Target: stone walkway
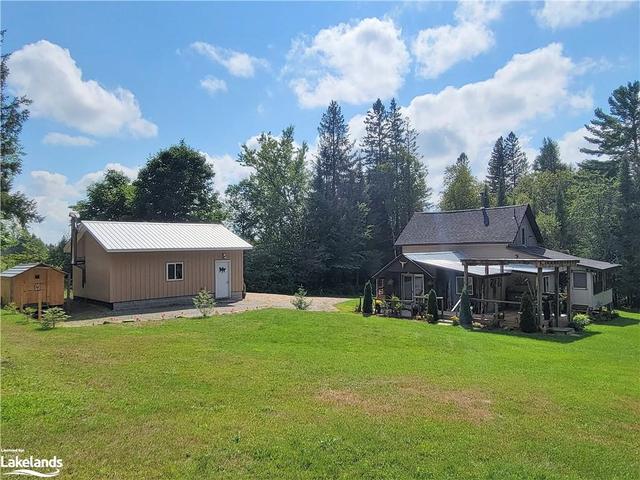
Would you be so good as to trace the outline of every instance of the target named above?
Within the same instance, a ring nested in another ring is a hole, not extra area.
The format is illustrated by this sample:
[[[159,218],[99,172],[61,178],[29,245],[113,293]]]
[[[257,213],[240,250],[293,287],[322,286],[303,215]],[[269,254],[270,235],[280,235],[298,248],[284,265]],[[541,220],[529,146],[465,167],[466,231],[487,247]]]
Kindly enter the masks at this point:
[[[121,311],[115,312],[104,306],[85,302],[73,304],[71,318],[60,326],[69,327],[75,327],[97,325],[112,323],[132,323],[146,321],[164,320],[174,318],[191,318],[200,316],[200,312],[196,309],[185,306],[167,306],[158,308]],[[293,296],[286,295],[259,293],[247,293],[245,300],[221,304],[214,309],[214,314],[227,314],[267,308],[284,308],[293,309],[291,302]],[[312,302],[309,310],[316,311],[337,311],[335,304],[348,300],[347,298],[327,297],[309,297]]]

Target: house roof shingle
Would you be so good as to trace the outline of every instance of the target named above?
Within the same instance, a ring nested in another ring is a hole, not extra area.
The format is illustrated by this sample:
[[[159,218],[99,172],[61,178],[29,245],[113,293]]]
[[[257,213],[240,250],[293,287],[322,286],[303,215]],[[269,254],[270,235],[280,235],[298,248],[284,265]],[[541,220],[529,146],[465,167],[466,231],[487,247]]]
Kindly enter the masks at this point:
[[[541,238],[531,211],[528,205],[519,205],[493,208],[438,212],[421,212],[415,213],[396,241],[395,246],[412,245],[483,243],[510,243],[514,241],[520,225],[525,215],[529,216],[534,233],[541,242]]]

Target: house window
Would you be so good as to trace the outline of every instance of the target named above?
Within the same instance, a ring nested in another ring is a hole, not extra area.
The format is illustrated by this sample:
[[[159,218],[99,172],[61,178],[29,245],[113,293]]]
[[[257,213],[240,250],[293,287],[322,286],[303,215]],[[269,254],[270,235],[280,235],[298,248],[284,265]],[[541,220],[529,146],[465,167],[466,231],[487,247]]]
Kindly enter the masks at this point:
[[[544,276],[543,279],[543,292],[546,293],[550,293],[550,286],[549,288],[550,281],[550,277],[548,276]]]
[[[376,281],[376,296],[380,298],[384,297],[384,278],[377,278]]]
[[[424,281],[424,276],[420,274],[421,275],[414,275],[414,297],[417,296],[421,296],[425,294]]]
[[[172,263],[166,263],[166,281],[176,281],[183,280],[183,262],[174,262]]]
[[[521,233],[522,245],[526,245],[525,230],[525,229],[523,226]]]
[[[574,272],[573,275],[573,288],[578,289],[587,289],[587,273],[585,272]]]
[[[464,283],[464,277],[462,276],[457,276],[456,279],[456,293],[457,295],[461,295]],[[470,275],[467,278],[467,291],[470,296],[474,295],[473,294],[473,279]]]

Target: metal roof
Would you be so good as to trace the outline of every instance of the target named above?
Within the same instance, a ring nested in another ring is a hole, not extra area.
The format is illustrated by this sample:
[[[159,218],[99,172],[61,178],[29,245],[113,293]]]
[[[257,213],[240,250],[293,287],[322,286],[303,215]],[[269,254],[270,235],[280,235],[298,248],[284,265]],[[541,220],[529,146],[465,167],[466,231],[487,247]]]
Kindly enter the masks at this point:
[[[395,242],[396,246],[408,245],[486,243],[502,243],[509,244],[513,242],[523,219],[527,216],[538,241],[542,240],[532,212],[528,205],[519,205],[501,207],[454,211],[432,212],[419,212],[414,214]]]
[[[42,263],[27,263],[23,264],[20,264],[10,268],[0,273],[0,277],[11,278],[21,274],[35,267],[41,266],[50,268],[64,273],[63,271],[55,267]]]
[[[441,252],[411,253],[405,253],[404,256],[415,263],[440,268],[462,272],[464,272],[464,268],[460,260],[465,256],[459,252],[447,251]],[[486,276],[486,271],[484,266],[469,266],[468,273],[475,276]],[[500,275],[500,266],[489,266],[489,276],[494,275]],[[505,271],[508,269],[505,266]]]
[[[135,222],[89,221],[82,221],[79,230],[79,235],[89,232],[107,252],[182,251],[217,250],[243,250],[252,249],[251,245],[220,224]]]

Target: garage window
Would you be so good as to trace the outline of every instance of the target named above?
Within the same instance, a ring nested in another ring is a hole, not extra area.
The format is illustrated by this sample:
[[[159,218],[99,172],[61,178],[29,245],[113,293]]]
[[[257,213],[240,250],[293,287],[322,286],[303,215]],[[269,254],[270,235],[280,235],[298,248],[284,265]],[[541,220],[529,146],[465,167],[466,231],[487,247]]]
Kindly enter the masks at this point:
[[[176,281],[183,280],[183,263],[181,262],[166,263],[166,281]]]

